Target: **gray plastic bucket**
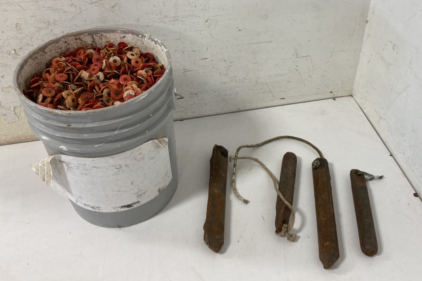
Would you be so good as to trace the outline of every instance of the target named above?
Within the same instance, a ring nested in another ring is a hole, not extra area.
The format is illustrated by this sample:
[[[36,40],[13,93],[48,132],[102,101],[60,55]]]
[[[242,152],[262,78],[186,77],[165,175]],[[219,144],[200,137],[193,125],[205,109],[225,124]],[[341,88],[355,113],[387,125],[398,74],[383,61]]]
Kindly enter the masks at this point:
[[[108,227],[123,227],[132,225],[145,221],[157,214],[169,203],[177,188],[178,178],[173,118],[172,113],[175,107],[174,88],[170,55],[166,47],[158,40],[135,30],[119,29],[92,29],[69,34],[48,42],[34,50],[24,58],[15,71],[14,82],[30,126],[35,135],[42,141],[49,155],[62,154],[71,156],[91,158],[109,156],[128,151],[150,140],[160,138],[168,138],[171,168],[173,177],[169,185],[157,197],[142,205],[129,210],[106,213],[83,208],[71,201],[74,208],[79,215],[89,222],[99,226]],[[26,88],[35,71],[40,73],[51,59],[60,54],[79,47],[103,46],[110,42],[116,44],[121,41],[136,46],[144,52],[152,52],[166,68],[164,75],[153,87],[143,94],[119,105],[90,111],[64,111],[51,109],[40,106],[26,98],[21,91]]]

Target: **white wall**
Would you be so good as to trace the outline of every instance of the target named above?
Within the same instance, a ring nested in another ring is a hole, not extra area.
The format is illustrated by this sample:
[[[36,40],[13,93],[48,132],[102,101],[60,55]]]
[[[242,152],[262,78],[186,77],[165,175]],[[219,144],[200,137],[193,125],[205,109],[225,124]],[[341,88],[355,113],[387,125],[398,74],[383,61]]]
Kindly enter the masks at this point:
[[[422,27],[422,1],[418,0],[399,1],[393,0],[372,0],[368,20],[354,91],[354,96],[367,115],[417,191],[422,195],[422,39],[421,35]]]
[[[32,137],[24,118],[18,113],[22,111],[12,86],[12,74],[15,67],[24,55],[44,42],[68,32],[95,27],[116,25],[144,30],[162,40],[169,48],[173,58],[175,82],[178,92],[186,97],[180,102],[174,118],[181,119],[326,98],[351,95],[363,36],[369,0],[270,0],[266,1],[252,0],[172,0],[132,0],[128,1],[108,0],[53,0],[0,0],[1,33],[0,38],[0,144],[27,140]]]

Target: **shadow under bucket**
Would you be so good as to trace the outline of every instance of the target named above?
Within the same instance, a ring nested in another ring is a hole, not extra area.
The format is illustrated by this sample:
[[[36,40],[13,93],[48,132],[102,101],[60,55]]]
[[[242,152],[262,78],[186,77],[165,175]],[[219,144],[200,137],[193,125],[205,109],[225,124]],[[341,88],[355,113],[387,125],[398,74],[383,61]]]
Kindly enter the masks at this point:
[[[116,155],[133,149],[151,140],[162,138],[168,139],[168,150],[172,177],[170,183],[154,198],[140,205],[123,211],[107,212],[99,212],[82,206],[73,200],[71,202],[76,211],[82,218],[95,225],[106,227],[123,227],[133,225],[149,219],[161,211],[170,201],[176,191],[178,180],[173,117],[172,114],[175,107],[174,88],[170,55],[166,47],[158,40],[135,30],[119,29],[92,29],[69,34],[48,42],[28,54],[18,66],[14,76],[14,82],[30,126],[35,135],[42,141],[49,155],[65,155],[86,158],[95,158]],[[81,46],[88,48],[95,46],[101,47],[110,42],[116,44],[123,41],[138,48],[143,52],[150,52],[167,68],[161,79],[147,91],[142,94],[119,105],[88,111],[65,111],[46,108],[35,103],[26,98],[23,93],[34,73],[41,73],[49,62],[57,56]],[[91,186],[84,186],[87,190]]]

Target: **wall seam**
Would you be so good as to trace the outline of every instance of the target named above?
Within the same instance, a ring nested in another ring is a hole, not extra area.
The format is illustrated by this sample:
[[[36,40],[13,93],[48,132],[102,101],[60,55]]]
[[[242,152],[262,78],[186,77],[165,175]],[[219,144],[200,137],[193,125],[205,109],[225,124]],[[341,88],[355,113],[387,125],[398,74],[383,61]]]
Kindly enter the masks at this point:
[[[380,134],[363,109],[353,95],[352,96],[352,97],[364,115],[369,123],[372,127],[378,136],[381,141],[388,151],[390,155],[393,159],[413,189],[416,194],[418,194],[419,199],[422,201],[422,199],[417,192],[417,191],[414,184],[412,182],[404,170],[388,145],[384,140]]]
[[[237,113],[256,110],[264,109],[269,108],[279,107],[297,104],[313,102],[318,101],[327,100],[331,99],[336,100],[337,98],[352,97],[352,94],[346,94],[348,95],[343,95],[332,97],[328,97],[303,101],[289,103],[272,105],[254,108],[225,112],[221,113],[205,115],[189,117],[187,118],[175,118],[174,121],[182,121],[196,119],[214,116],[218,116],[223,115]],[[176,102],[176,106],[177,108],[177,104]]]

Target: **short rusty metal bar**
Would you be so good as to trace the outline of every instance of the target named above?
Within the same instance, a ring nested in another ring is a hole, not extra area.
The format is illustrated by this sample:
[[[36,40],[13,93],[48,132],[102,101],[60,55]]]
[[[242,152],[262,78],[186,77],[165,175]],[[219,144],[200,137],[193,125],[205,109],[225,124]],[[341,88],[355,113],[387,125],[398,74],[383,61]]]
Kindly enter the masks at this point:
[[[359,175],[360,171],[356,169],[352,169],[350,173],[352,191],[356,216],[357,223],[360,243],[361,249],[364,254],[368,256],[373,256],[377,254],[378,250],[378,246],[375,227],[371,207],[370,200],[367,187],[366,180],[364,174],[360,174]]]
[[[226,187],[227,181],[228,159],[228,150],[221,146],[215,145],[213,151],[210,161],[210,173],[209,190],[206,220],[204,226],[204,241],[210,249],[217,253],[220,251],[224,243],[225,212],[226,200]]]
[[[336,226],[334,207],[332,193],[331,178],[328,163],[325,158],[317,158],[312,164],[313,177],[316,214],[318,235],[319,253],[319,257],[325,269],[329,269],[340,257]]]
[[[291,152],[287,152],[283,157],[280,177],[279,186],[279,190],[287,201],[292,205],[293,205],[294,192],[297,162],[297,158],[295,154]],[[277,196],[275,225],[276,231],[275,229],[276,234],[282,233],[283,225],[289,225],[291,210],[283,202],[279,196]]]

